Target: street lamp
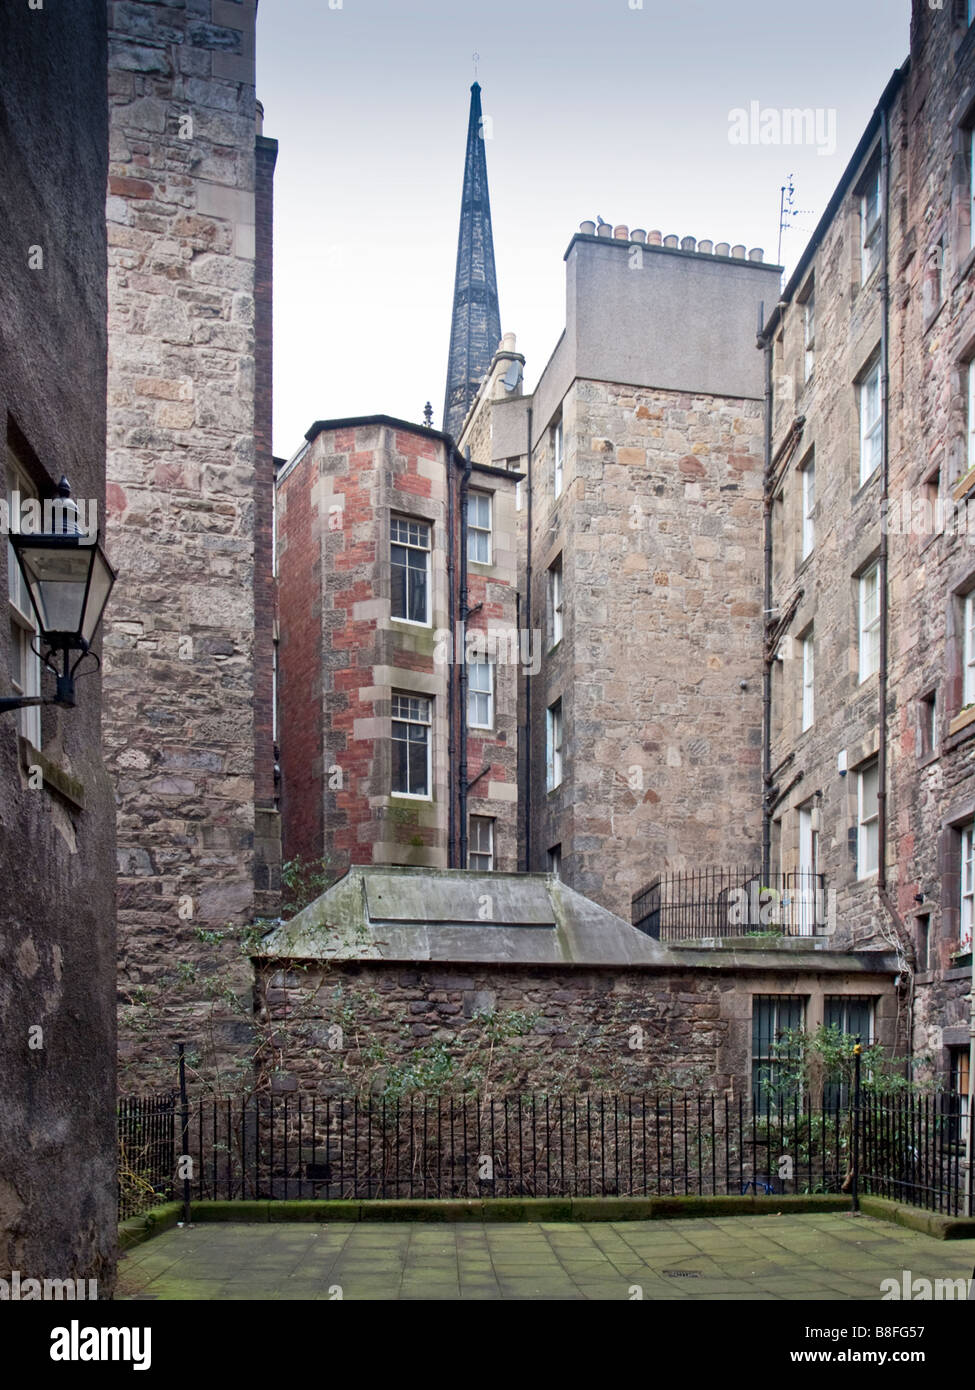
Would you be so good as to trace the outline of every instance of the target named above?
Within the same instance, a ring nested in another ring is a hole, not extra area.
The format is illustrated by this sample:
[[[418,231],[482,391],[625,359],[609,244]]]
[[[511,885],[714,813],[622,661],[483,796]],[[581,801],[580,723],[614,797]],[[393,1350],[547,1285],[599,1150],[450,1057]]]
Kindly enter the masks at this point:
[[[90,647],[117,575],[104,554],[97,538],[80,532],[77,504],[71,499],[68,481],[63,476],[58,488],[58,500],[53,503],[54,522],[50,531],[42,533],[13,533],[9,537],[37,619],[39,639],[49,650],[37,654],[58,679],[54,697],[30,696],[0,698],[0,712],[44,704],[75,705],[74,677],[81,663],[90,652]],[[62,659],[61,669],[56,665],[58,652]],[[79,654],[72,663],[72,653]]]

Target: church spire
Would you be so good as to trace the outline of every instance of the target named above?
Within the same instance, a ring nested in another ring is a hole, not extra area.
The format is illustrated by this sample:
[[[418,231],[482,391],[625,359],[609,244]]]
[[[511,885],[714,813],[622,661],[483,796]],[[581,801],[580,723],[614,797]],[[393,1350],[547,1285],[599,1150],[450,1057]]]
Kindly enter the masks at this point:
[[[480,379],[489,369],[500,339],[500,317],[493,244],[479,84],[476,80],[472,85],[456,268],[443,429],[457,437],[476,392]]]

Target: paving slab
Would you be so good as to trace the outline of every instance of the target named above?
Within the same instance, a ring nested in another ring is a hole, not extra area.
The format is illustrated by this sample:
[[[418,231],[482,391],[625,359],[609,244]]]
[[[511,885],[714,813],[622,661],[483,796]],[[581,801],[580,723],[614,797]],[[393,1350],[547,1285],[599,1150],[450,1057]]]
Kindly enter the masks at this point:
[[[293,1223],[211,1224],[169,1229],[121,1258],[118,1299],[299,1301],[331,1299],[337,1285],[344,1299],[372,1301],[577,1300],[627,1301],[637,1285],[645,1301],[719,1300],[880,1301],[882,1280],[910,1270],[914,1278],[943,1279],[971,1278],[975,1261],[974,1240],[944,1242],[873,1218],[836,1213],[611,1223],[467,1223],[437,1229],[405,1223],[312,1225]],[[670,1270],[692,1271],[695,1277],[667,1275]]]

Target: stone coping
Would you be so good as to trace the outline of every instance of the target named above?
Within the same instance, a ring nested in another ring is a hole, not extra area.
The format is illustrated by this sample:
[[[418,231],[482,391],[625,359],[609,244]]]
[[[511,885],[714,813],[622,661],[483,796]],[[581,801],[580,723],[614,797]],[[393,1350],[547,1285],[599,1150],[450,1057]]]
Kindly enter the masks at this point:
[[[480,1223],[641,1221],[697,1217],[714,1218],[738,1215],[791,1214],[802,1212],[850,1212],[851,1198],[838,1194],[788,1195],[534,1198],[343,1200],[319,1200],[193,1201],[190,1206],[191,1223],[318,1222],[476,1222]],[[862,1213],[942,1240],[975,1239],[975,1218],[953,1217],[866,1195],[859,1200]],[[178,1224],[184,1211],[181,1202],[171,1202],[119,1224],[119,1248],[123,1252]]]

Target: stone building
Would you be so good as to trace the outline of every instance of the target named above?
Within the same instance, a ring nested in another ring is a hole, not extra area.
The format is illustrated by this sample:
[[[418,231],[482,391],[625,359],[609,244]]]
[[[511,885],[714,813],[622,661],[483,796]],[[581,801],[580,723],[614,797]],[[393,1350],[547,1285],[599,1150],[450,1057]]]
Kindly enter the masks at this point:
[[[776,1072],[768,1054],[772,1035],[756,1032],[754,999],[803,999],[811,1027],[867,1000],[881,1042],[894,1042],[897,1006],[891,986],[897,956],[886,952],[842,953],[799,938],[775,947],[745,939],[720,943],[659,943],[549,874],[450,872],[373,865],[354,868],[308,908],[264,937],[257,958],[259,1017],[269,1039],[260,1068],[272,1091],[332,1096],[386,1088],[434,1047],[453,1080],[502,1095],[536,1090],[557,1094],[599,1089],[627,1094],[685,1088],[747,1097]],[[485,1019],[495,1021],[485,1046]]]
[[[448,435],[384,416],[315,423],[298,453],[280,470],[277,482],[278,577],[280,624],[278,687],[282,719],[281,752],[284,854],[314,862],[324,856],[335,871],[360,862],[458,867],[468,861],[490,869],[517,868],[518,685],[520,665],[515,506],[516,476],[480,462],[468,468]]]
[[[541,669],[524,682],[527,757],[522,786],[522,863],[531,870],[553,867],[576,889],[629,920],[632,900],[657,872],[696,864],[757,863],[761,797],[761,589],[763,378],[753,339],[761,305],[777,298],[780,270],[763,263],[761,252],[650,233],[584,223],[566,251],[566,327],[531,397],[495,388],[482,391],[468,416],[459,444],[476,458],[526,471],[524,601],[542,645]]]
[[[896,948],[913,1052],[928,1057],[951,1091],[969,1093],[975,797],[973,639],[975,560],[967,519],[969,494],[975,485],[975,310],[973,298],[972,128],[975,105],[975,34],[964,6],[933,7],[915,0],[909,58],[889,83],[817,229],[764,331],[772,401],[772,430],[766,482],[771,550],[766,647],[771,733],[767,763],[767,857],[773,863],[823,874],[836,895],[836,940],[850,947]]]
[[[217,1058],[246,1051],[250,995],[247,967],[215,936],[273,906],[278,857],[271,726],[273,611],[271,564],[273,465],[270,442],[271,195],[276,144],[260,132],[254,65],[256,0],[197,0],[170,6],[136,0],[112,6],[109,37],[110,165],[108,172],[109,314],[108,509],[117,560],[123,572],[106,638],[107,747],[117,792],[120,932],[121,1055],[128,1086],[172,1079],[175,1040],[186,1037]],[[214,1009],[206,987],[214,977],[238,994],[239,1010]]]
[[[96,1281],[98,1297],[111,1298],[115,1274],[116,1238],[114,805],[101,745],[102,681],[89,659],[78,673],[76,707],[47,705],[0,713],[0,1147],[0,1278],[38,1279]],[[5,6],[0,61],[0,158],[4,184],[0,207],[0,273],[4,318],[0,336],[0,416],[4,431],[3,533],[0,550],[5,616],[0,628],[0,696],[53,696],[53,680],[32,650],[36,627],[5,531],[29,499],[53,499],[62,474],[105,540],[106,260],[104,194],[107,171],[106,12],[102,5]],[[78,1296],[96,1296],[87,1282]]]

